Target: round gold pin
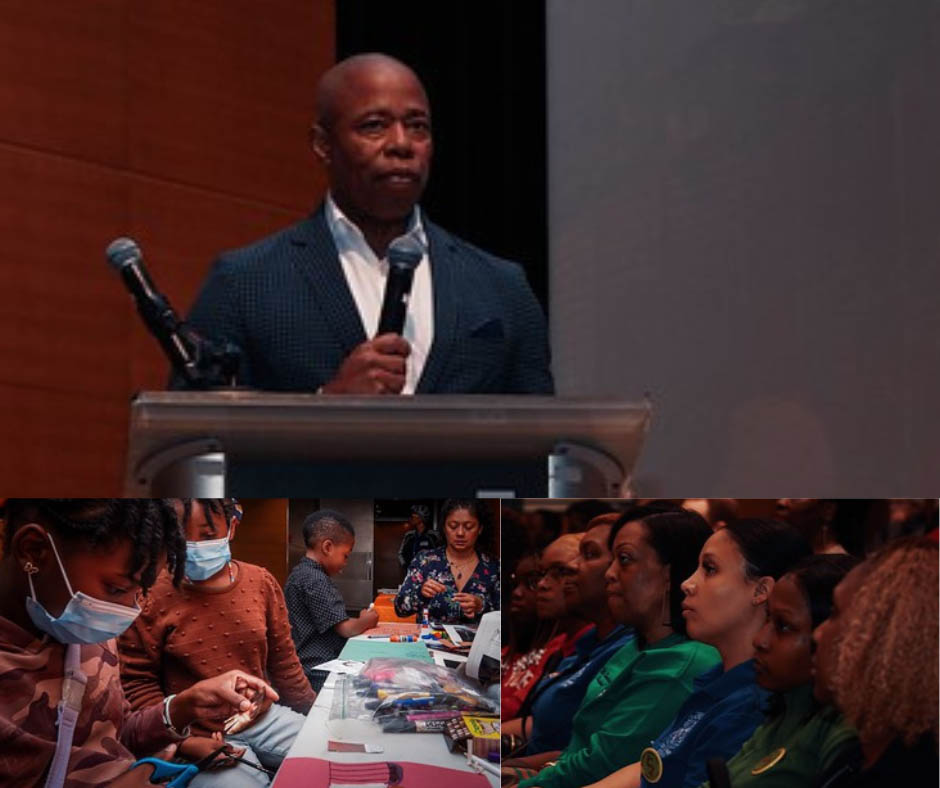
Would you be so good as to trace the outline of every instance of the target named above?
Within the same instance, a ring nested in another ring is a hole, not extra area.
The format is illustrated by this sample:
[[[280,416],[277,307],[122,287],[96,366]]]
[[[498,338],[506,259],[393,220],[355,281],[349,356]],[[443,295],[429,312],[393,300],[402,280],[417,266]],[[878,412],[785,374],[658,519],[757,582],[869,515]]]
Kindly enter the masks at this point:
[[[786,755],[786,748],[782,747],[776,749],[756,763],[751,772],[752,775],[758,775],[770,769],[778,763]]]
[[[642,774],[648,783],[656,783],[661,779],[663,772],[663,762],[657,750],[651,747],[647,747],[641,752],[640,761]]]

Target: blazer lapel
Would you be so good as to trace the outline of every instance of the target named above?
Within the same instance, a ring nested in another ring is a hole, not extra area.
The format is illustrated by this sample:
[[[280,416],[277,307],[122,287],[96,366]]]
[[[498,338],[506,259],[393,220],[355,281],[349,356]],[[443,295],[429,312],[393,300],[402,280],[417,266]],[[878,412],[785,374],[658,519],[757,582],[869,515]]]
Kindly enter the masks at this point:
[[[341,265],[336,247],[326,221],[323,204],[313,215],[299,225],[291,239],[294,251],[293,262],[299,272],[309,283],[322,314],[340,342],[346,354],[366,340],[365,330]]]
[[[434,307],[434,335],[431,347],[416,389],[416,393],[429,393],[439,390],[439,383],[455,344],[457,336],[459,302],[457,288],[463,262],[456,245],[449,236],[425,218],[425,224],[428,240]]]

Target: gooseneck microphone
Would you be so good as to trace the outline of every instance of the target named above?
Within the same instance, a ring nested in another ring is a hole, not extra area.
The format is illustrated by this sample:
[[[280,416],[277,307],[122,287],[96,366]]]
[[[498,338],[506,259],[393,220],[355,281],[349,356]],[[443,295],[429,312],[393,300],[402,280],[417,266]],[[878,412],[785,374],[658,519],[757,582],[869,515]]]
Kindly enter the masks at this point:
[[[165,296],[157,290],[144,265],[140,248],[134,240],[122,236],[107,246],[106,257],[109,265],[119,273],[149,331],[155,336],[177,374],[183,378],[190,387],[202,389],[234,385],[242,353],[234,344],[227,343],[220,347],[198,335],[181,321]]]
[[[181,332],[181,322],[165,297],[157,291],[144,266],[140,247],[133,239],[122,237],[115,240],[107,247],[106,254],[108,262],[120,275],[126,287],[135,300],[138,310],[149,330],[157,339],[174,367],[189,380],[195,373],[196,357],[194,349]]]
[[[423,249],[420,243],[409,236],[401,236],[390,243],[387,254],[389,269],[376,336],[388,333],[403,334],[406,312],[415,270],[423,258]]]

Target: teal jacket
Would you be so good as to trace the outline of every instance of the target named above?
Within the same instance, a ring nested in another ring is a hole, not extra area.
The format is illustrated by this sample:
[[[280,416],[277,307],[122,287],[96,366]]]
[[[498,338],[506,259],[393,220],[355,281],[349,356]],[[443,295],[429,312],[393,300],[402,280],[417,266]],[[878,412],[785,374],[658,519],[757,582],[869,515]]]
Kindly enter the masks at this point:
[[[555,764],[544,769],[533,777],[520,782],[520,788],[566,788],[592,783],[628,764],[638,761],[643,748],[649,745],[672,720],[691,691],[694,678],[721,661],[718,652],[710,646],[674,634],[641,649],[634,639],[615,653],[593,679],[574,718],[571,740]]]

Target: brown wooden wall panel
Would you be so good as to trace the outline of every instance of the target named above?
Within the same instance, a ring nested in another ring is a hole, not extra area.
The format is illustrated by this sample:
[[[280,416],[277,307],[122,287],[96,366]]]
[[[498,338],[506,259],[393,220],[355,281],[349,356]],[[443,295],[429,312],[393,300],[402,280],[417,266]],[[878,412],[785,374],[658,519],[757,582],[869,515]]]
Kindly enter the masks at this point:
[[[205,0],[199,3],[181,1],[139,4],[131,18],[128,34],[133,55],[129,60],[129,164],[133,169],[244,196],[264,199],[276,204],[304,208],[309,204],[314,185],[321,191],[324,182],[313,167],[306,140],[313,106],[313,89],[324,62],[324,52],[317,49],[317,31],[333,34],[332,4],[283,0],[260,4],[255,0]],[[309,166],[297,166],[307,159]]]
[[[0,381],[8,384],[115,395],[127,386],[127,338],[131,324],[120,289],[104,263],[103,242],[119,226],[126,209],[126,187],[118,171],[55,155],[0,145],[0,194],[8,195],[0,201],[0,290],[4,295],[4,307],[0,312]]]
[[[124,105],[126,91],[125,70],[124,11],[126,0],[96,0],[92,2],[30,2],[26,0],[3,0],[0,4],[0,118],[0,140],[114,165],[124,164],[126,151]]]
[[[286,580],[287,575],[288,515],[288,499],[246,499],[240,501],[244,509],[244,517],[236,532],[236,537],[232,544],[232,553],[235,558],[262,566],[272,573],[282,586]]]
[[[220,252],[249,243],[297,220],[302,213],[195,188],[133,176],[129,180],[130,219],[124,232],[137,240],[143,250],[148,269],[157,285],[182,315],[188,311],[207,272]],[[130,382],[134,390],[164,388],[169,372],[169,366],[157,343],[140,320],[131,320]],[[128,295],[125,306],[129,316],[133,318],[134,307]]]
[[[0,384],[0,409],[5,445],[0,455],[0,487],[5,495],[94,497],[98,495],[120,493],[123,467],[120,461],[126,451],[127,405],[125,397]]]
[[[315,81],[334,61],[334,6],[332,0],[274,0],[267,2],[212,0],[196,4],[165,0],[144,3],[124,0],[44,4],[0,0],[0,199],[0,417],[8,448],[0,464],[0,486],[9,494],[119,495],[125,454],[129,398],[136,389],[163,387],[168,369],[154,340],[146,333],[119,279],[104,263],[105,245],[121,234],[137,238],[158,286],[185,313],[212,259],[221,251],[247,243],[304,215],[323,194],[324,182],[305,143]]]

